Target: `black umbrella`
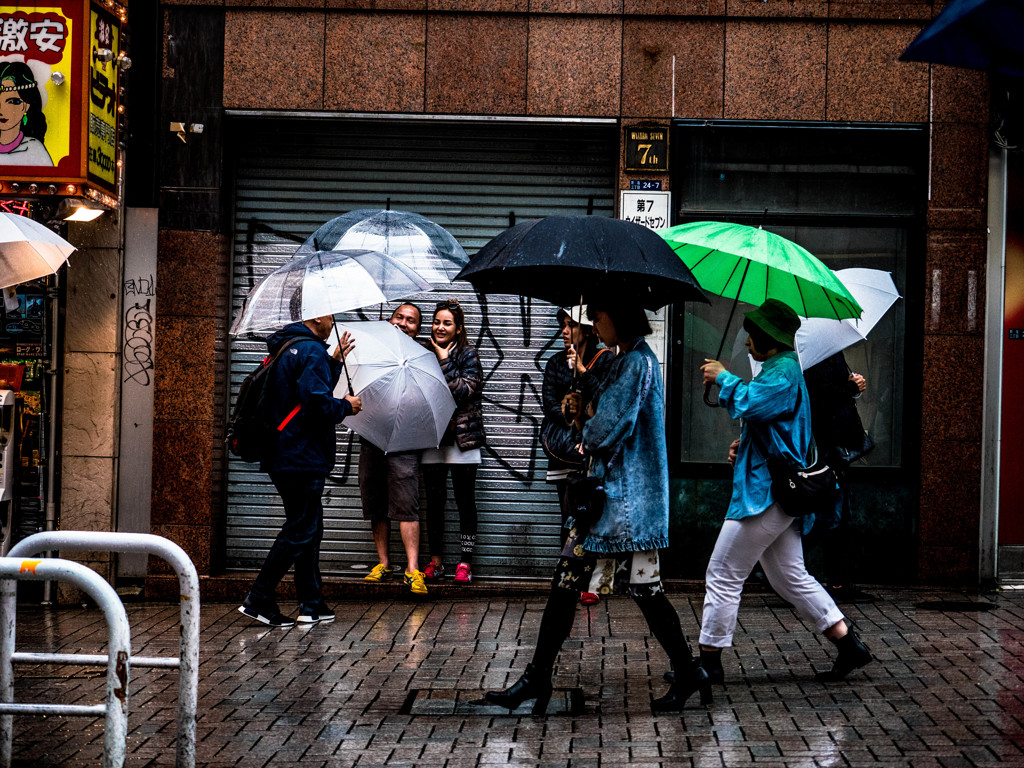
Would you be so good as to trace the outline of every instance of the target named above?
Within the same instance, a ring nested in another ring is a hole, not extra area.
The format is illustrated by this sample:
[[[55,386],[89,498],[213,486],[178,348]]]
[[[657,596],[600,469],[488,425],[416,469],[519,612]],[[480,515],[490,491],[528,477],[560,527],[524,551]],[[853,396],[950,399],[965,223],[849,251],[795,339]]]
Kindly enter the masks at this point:
[[[561,306],[573,306],[584,296],[611,294],[634,300],[651,311],[674,302],[707,300],[690,271],[663,238],[647,228],[631,222],[596,216],[579,217],[551,216],[543,219],[526,221],[510,228],[485,244],[455,279],[468,280],[480,292],[514,294],[536,298]]]

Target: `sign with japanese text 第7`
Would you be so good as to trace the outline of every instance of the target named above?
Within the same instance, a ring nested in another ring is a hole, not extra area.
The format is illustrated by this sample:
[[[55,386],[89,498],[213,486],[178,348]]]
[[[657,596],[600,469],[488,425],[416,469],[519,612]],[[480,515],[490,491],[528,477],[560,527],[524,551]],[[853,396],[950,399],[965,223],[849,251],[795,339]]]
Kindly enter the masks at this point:
[[[82,7],[80,2],[22,3],[15,5],[0,5],[0,174],[27,174],[37,177],[72,175],[78,173],[81,142],[78,121],[80,106],[75,98],[76,84],[81,67],[73,42]]]
[[[620,219],[634,222],[653,230],[665,228],[670,225],[670,203],[671,193],[667,191],[660,192],[654,191],[635,191],[621,190],[620,195]]]

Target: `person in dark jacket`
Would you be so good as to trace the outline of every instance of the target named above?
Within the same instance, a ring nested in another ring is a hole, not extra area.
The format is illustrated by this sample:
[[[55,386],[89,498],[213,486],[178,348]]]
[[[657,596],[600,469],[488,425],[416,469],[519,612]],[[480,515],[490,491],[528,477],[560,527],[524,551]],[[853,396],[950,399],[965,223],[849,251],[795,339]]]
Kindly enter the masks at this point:
[[[274,627],[291,627],[297,622],[279,611],[275,595],[276,588],[292,564],[299,608],[298,623],[309,624],[333,621],[334,615],[323,599],[319,562],[319,551],[323,533],[322,495],[327,477],[335,463],[336,427],[346,416],[361,411],[361,398],[351,395],[339,400],[332,395],[340,376],[343,357],[353,346],[348,332],[339,338],[340,344],[333,356],[328,354],[326,341],[335,325],[332,315],[290,324],[268,338],[269,353],[274,356],[287,342],[293,341],[275,361],[264,395],[268,422],[277,425],[276,440],[266,447],[260,469],[268,473],[282,499],[286,520],[269,551],[263,566],[239,611],[253,619]]]
[[[862,450],[864,443],[864,430],[854,401],[867,389],[865,377],[851,371],[842,350],[803,371],[810,402],[812,430],[816,444],[825,454],[825,459],[836,472],[840,492],[837,500],[836,513],[832,520],[818,520],[810,538],[820,540],[828,574],[827,587],[834,599],[854,599],[862,594],[850,580],[852,563],[849,551],[847,526],[851,512],[849,488],[846,472],[848,467],[839,448]]]
[[[611,350],[600,347],[592,324],[577,306],[569,310],[559,309],[557,315],[565,348],[551,356],[545,366],[542,391],[543,421],[541,427],[541,445],[548,458],[547,482],[555,484],[560,504],[563,530],[567,531],[570,514],[567,492],[570,477],[584,474],[585,459],[576,448],[582,441],[582,434],[575,428],[576,414],[582,412],[592,401],[600,383],[609,369],[615,356]],[[582,591],[580,601],[588,605],[598,602],[599,597],[596,593]]]
[[[444,576],[444,516],[449,468],[451,472],[453,490],[460,520],[461,559],[456,568],[454,582],[467,585],[472,579],[471,564],[477,529],[477,515],[475,492],[477,470],[481,460],[481,447],[486,443],[482,412],[483,371],[477,351],[469,342],[465,327],[464,311],[457,300],[449,299],[436,304],[429,346],[435,353],[456,404],[456,409],[438,448],[425,450],[421,457],[421,468],[426,493],[428,542],[432,558],[424,570],[426,580],[433,581]]]

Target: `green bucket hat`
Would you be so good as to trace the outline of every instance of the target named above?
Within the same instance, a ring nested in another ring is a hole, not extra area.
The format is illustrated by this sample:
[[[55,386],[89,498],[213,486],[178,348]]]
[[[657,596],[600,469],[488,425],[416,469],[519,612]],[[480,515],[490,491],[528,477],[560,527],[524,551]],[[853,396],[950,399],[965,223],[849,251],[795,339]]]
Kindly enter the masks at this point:
[[[801,321],[794,311],[787,305],[777,299],[767,299],[761,306],[745,314],[744,327],[748,329],[747,322],[751,323],[773,339],[791,348],[795,347],[795,334],[801,325]]]

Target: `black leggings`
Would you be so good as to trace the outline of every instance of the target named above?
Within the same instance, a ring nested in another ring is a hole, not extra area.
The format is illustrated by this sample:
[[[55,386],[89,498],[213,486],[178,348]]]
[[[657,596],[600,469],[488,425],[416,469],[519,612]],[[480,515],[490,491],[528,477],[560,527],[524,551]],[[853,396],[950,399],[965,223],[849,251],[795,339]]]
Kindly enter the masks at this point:
[[[421,469],[426,495],[428,544],[431,556],[444,557],[444,547],[445,509],[447,497],[447,477],[450,469],[455,502],[459,513],[460,529],[460,562],[471,563],[477,531],[477,510],[475,500],[475,489],[478,464],[457,465],[437,464],[423,464]]]
[[[547,670],[553,667],[560,649],[569,635],[574,622],[578,592],[554,587],[551,592],[542,617],[533,663],[536,668]],[[652,595],[633,598],[639,607],[652,634],[663,647],[675,669],[684,669],[686,663],[692,659],[692,653],[683,633],[677,613],[663,591]]]

